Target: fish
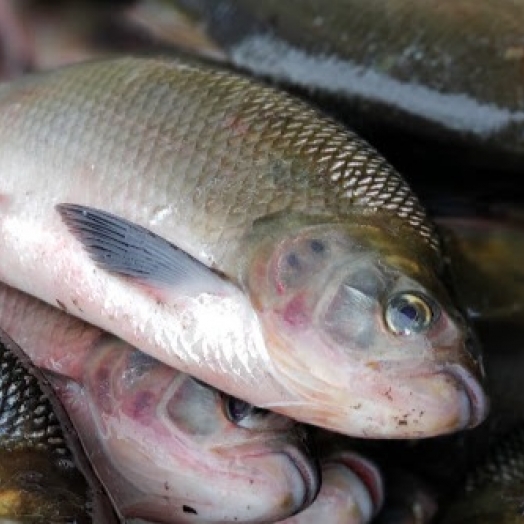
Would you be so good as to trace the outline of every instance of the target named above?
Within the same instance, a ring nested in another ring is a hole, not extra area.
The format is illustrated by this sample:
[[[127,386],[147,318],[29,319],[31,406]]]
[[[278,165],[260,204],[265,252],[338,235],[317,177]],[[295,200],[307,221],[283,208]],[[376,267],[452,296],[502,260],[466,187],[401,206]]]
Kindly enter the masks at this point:
[[[79,64],[25,77],[0,87],[0,281],[41,299],[115,335],[161,361],[250,404],[346,434],[369,437],[414,438],[442,434],[479,424],[488,412],[488,400],[482,386],[482,370],[464,318],[454,304],[440,272],[442,256],[436,228],[403,178],[366,142],[306,104],[278,90],[221,69],[169,58],[142,58],[130,56]]]
[[[380,510],[384,499],[384,490],[381,472],[377,466],[371,461],[349,449],[344,449],[325,454],[321,457],[322,483],[319,494],[313,504],[301,512],[288,519],[281,521],[281,524],[315,524],[323,521],[332,524],[367,524],[374,521],[373,519]]]
[[[77,430],[89,461],[104,484],[121,515],[127,519],[142,519],[162,523],[271,522],[285,518],[310,505],[317,495],[320,485],[319,471],[305,428],[290,419],[255,407],[215,389],[157,361],[128,344],[30,296],[1,284],[0,289],[0,323],[13,337],[21,341],[29,357],[43,370]]]
[[[4,331],[0,331],[0,522],[11,523],[51,524],[68,523],[86,524],[90,523],[113,524],[120,522],[104,489],[95,475],[82,449],[80,442],[66,413],[43,374],[33,365],[23,351]]]
[[[486,523],[507,524],[516,524],[524,522],[524,427],[521,423],[507,434],[500,437],[493,445],[484,460],[469,473],[462,490],[458,492],[456,498],[446,509],[441,517],[437,522],[441,524],[482,524]]]
[[[433,522],[438,509],[438,499],[435,492],[424,480],[408,471],[398,468],[387,472],[385,478],[385,484],[386,496],[382,510],[372,524],[429,524]]]

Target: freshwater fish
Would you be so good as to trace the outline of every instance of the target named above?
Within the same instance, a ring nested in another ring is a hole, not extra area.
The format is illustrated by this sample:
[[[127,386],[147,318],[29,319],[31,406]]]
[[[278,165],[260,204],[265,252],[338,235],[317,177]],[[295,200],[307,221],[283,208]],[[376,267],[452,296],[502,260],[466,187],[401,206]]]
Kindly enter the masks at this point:
[[[493,446],[484,461],[469,473],[463,490],[458,493],[456,499],[443,513],[443,517],[437,521],[441,524],[482,524],[486,523],[507,524],[518,524],[524,522],[524,426],[521,424],[506,435],[502,436]]]
[[[22,342],[29,356],[45,371],[77,430],[90,462],[107,488],[116,507],[126,519],[137,518],[163,523],[270,522],[285,518],[308,506],[316,498],[320,481],[316,462],[310,453],[305,429],[291,419],[253,407],[245,402],[222,393],[153,359],[122,341],[21,292],[0,285],[0,323],[13,337]]]
[[[0,521],[6,523],[56,524],[60,523],[95,524],[111,524],[119,522],[101,485],[93,472],[67,415],[42,373],[32,365],[28,358],[4,331],[0,329]]]
[[[0,88],[0,280],[111,332],[159,360],[254,405],[342,433],[371,437],[423,437],[475,426],[486,417],[487,406],[476,349],[472,351],[467,325],[453,303],[441,277],[441,253],[434,225],[405,181],[378,153],[352,133],[291,96],[226,71],[172,59],[127,57],[77,65],[25,77]]]

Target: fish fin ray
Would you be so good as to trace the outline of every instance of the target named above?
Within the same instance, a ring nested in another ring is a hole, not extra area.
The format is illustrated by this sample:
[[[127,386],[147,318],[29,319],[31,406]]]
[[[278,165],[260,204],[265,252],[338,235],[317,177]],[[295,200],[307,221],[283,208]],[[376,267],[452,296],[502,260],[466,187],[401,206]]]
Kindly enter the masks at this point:
[[[155,287],[184,287],[191,286],[192,291],[203,291],[213,293],[219,293],[223,291],[227,282],[224,277],[172,243],[139,225],[107,212],[87,206],[63,203],[56,206],[57,211],[70,231],[81,243],[91,259],[101,268],[111,273],[130,278],[140,284]]]

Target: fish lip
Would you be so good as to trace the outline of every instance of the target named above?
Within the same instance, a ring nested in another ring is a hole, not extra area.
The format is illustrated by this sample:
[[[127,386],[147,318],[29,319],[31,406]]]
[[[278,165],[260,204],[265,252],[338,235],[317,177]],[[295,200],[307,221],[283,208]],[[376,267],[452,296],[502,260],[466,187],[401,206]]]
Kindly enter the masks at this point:
[[[445,373],[451,376],[454,381],[465,391],[468,399],[470,409],[469,418],[466,428],[474,428],[485,420],[489,412],[489,400],[480,379],[466,367],[457,362],[453,364],[448,364],[445,368]]]
[[[286,448],[280,452],[289,459],[298,471],[304,482],[305,487],[303,500],[295,514],[303,510],[313,503],[317,496],[321,488],[320,475],[320,469],[319,464],[316,458],[312,460],[308,459],[306,455],[299,449],[294,446],[286,446]]]
[[[356,475],[368,492],[373,506],[373,516],[377,515],[383,505],[385,496],[383,479],[379,469],[369,460],[354,452],[346,451],[331,459],[332,462],[338,462],[343,464],[351,470]]]

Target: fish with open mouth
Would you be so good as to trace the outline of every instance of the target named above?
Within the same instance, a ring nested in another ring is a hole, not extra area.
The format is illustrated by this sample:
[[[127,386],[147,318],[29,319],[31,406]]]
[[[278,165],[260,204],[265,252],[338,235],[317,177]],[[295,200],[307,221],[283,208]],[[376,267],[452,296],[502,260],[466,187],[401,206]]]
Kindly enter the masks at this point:
[[[480,362],[471,348],[466,321],[453,304],[441,275],[441,250],[434,226],[405,181],[377,152],[351,132],[289,95],[227,71],[174,59],[126,57],[81,64],[25,77],[0,87],[0,280],[96,325],[171,366],[251,404],[342,433],[368,437],[425,437],[476,426],[488,412]]]
[[[34,298],[0,284],[0,325],[24,345],[29,356],[44,370],[78,431],[90,462],[107,488],[116,507],[126,519],[138,518],[161,523],[270,522],[283,519],[309,506],[318,494],[320,479],[317,463],[310,450],[305,428],[288,418],[255,407],[239,399],[227,395],[165,365],[114,337]]]

